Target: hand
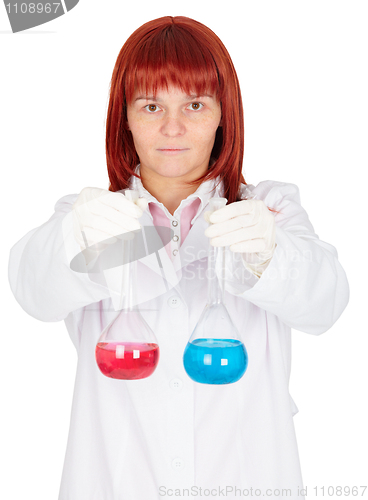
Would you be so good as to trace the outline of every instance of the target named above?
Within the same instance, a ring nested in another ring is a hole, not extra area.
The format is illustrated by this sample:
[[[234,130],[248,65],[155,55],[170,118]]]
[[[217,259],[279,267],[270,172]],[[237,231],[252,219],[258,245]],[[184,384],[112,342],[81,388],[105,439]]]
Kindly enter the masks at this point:
[[[134,202],[128,199],[124,194],[117,192],[113,192],[103,189],[98,188],[86,187],[81,192],[73,205],[73,228],[74,236],[83,251],[86,247],[86,242],[89,247],[102,242],[100,250],[117,241],[116,236],[126,232],[133,231],[142,228],[137,219],[142,216],[143,212],[148,204],[146,199],[140,198]],[[85,240],[83,236],[82,230],[84,232]]]
[[[230,246],[231,251],[241,253],[244,265],[259,277],[267,267],[272,257],[276,247],[275,238],[275,223],[274,216],[268,209],[262,200],[251,199],[235,202],[220,209],[213,212],[205,212],[204,217],[211,225],[205,230],[205,235],[211,239],[210,244],[214,246]]]

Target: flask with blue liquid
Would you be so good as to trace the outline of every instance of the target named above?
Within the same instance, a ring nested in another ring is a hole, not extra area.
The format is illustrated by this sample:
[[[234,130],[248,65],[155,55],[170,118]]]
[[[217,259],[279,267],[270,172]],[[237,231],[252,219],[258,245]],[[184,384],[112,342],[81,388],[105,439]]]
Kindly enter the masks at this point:
[[[244,374],[248,365],[248,357],[246,349],[223,301],[225,262],[225,247],[215,247],[209,244],[208,267],[208,296],[207,303],[185,349],[183,357],[184,367],[189,377],[196,382],[207,384],[226,384],[238,381]],[[224,207],[227,202],[227,198],[212,198],[209,203],[209,210],[214,211]],[[220,270],[220,279],[217,278],[216,267]]]

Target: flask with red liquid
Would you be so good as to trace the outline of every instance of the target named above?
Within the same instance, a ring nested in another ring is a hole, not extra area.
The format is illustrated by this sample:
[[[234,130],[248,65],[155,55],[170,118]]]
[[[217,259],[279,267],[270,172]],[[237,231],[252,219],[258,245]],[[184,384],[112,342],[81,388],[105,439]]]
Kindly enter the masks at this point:
[[[105,376],[116,379],[134,380],[149,377],[155,370],[159,360],[159,347],[155,336],[152,330],[140,313],[136,298],[136,273],[137,261],[134,255],[134,240],[128,235],[127,239],[123,239],[123,250],[129,257],[124,267],[122,288],[123,296],[123,307],[116,319],[104,329],[97,343],[95,353],[96,361],[100,370]],[[126,190],[124,195],[132,201],[138,198],[138,191]]]

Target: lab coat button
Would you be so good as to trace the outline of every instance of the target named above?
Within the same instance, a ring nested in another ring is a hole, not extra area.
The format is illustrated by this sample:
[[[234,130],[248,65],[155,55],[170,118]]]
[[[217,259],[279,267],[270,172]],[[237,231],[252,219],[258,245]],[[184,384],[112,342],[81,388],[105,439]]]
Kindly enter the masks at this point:
[[[178,470],[183,469],[184,465],[184,461],[182,459],[177,457],[172,462],[172,468],[176,470]]]
[[[176,235],[172,238],[174,240],[172,241],[176,241],[175,242],[179,240],[179,237],[180,236]]]
[[[173,390],[178,391],[180,391],[182,387],[183,383],[179,378],[175,378],[170,381],[170,386]]]
[[[179,296],[173,296],[168,299],[168,304],[171,308],[175,309],[181,306],[182,302]]]
[[[178,251],[176,248],[173,252],[174,257],[178,252]]]
[[[172,224],[175,228],[178,224],[178,221],[174,220],[173,222],[172,220]]]

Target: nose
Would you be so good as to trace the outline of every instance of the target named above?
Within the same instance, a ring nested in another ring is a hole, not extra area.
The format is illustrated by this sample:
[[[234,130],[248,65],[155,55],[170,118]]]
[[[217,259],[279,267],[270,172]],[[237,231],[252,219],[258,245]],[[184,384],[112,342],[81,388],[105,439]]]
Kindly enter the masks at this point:
[[[168,113],[163,119],[161,130],[162,134],[168,137],[176,137],[185,134],[186,129],[184,121],[184,117],[180,116],[179,112],[175,113]]]

